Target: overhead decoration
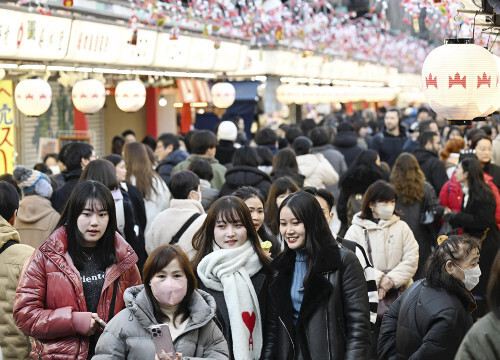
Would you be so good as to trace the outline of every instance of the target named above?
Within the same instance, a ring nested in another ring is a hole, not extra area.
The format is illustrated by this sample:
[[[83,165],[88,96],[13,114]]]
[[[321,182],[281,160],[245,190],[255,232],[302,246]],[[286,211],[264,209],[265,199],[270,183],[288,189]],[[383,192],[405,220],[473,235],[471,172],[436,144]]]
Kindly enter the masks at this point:
[[[28,116],[38,116],[46,112],[50,107],[52,100],[52,90],[48,82],[41,79],[26,79],[28,80],[23,80],[18,83],[15,89],[15,100],[17,108],[24,114]]]
[[[146,99],[146,90],[142,82],[135,80],[128,80],[120,82],[116,87],[115,92],[115,98],[117,105],[122,111],[129,112],[133,112],[137,111],[143,107],[145,103]]]
[[[225,82],[220,82],[213,85],[211,89],[211,96],[213,105],[219,108],[227,108],[233,104],[235,100],[235,87],[231,83]]]
[[[422,84],[423,90],[430,106],[437,114],[456,124],[467,124],[474,118],[489,115],[498,95],[499,71],[497,63],[493,55],[487,50],[480,46],[472,44],[472,39],[449,39],[445,44],[433,50],[425,60],[422,70]]]
[[[94,79],[89,79],[85,80],[82,80],[75,83],[72,89],[72,96],[73,104],[76,109],[84,113],[90,114],[98,112],[104,105],[106,96],[105,91],[104,85],[98,80]]]

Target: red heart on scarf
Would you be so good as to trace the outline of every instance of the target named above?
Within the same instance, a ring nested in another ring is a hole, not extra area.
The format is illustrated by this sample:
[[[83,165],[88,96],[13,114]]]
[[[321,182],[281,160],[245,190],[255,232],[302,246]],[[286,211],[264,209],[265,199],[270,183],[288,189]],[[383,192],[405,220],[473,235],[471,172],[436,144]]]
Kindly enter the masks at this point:
[[[243,312],[242,314],[242,318],[243,320],[250,332],[251,335],[255,326],[256,318],[256,316],[254,312],[251,313],[251,314],[248,312]]]

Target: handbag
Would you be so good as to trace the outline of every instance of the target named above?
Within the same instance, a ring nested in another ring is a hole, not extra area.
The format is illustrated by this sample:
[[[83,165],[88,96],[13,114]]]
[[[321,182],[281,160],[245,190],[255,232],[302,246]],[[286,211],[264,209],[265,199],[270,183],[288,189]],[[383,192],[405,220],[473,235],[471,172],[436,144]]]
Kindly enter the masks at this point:
[[[420,223],[425,225],[429,225],[434,223],[435,219],[434,213],[432,208],[429,207],[429,200],[430,195],[428,190],[426,188],[425,190],[425,195],[421,210],[420,219]]]
[[[377,310],[377,323],[380,324],[384,315],[387,310],[392,304],[402,293],[401,289],[392,288],[388,291],[383,299],[379,299]],[[370,261],[373,266],[372,251],[370,241],[366,227],[363,230],[367,244],[368,256]],[[384,271],[385,275],[390,271]]]

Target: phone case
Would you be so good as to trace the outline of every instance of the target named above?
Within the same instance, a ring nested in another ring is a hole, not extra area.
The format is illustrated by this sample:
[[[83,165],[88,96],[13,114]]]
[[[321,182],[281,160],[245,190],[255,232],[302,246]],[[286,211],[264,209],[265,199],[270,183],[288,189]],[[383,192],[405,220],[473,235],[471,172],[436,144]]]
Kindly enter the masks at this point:
[[[175,355],[175,351],[168,324],[161,324],[159,325],[154,325],[149,328],[151,333],[153,342],[154,342],[156,353],[159,357],[162,349],[171,357]]]

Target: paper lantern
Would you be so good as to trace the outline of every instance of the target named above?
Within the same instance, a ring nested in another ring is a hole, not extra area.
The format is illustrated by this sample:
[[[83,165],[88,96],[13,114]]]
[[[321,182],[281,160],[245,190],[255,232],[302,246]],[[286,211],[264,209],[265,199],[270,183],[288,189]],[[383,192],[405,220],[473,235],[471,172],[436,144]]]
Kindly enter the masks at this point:
[[[422,69],[422,82],[423,90],[431,108],[439,115],[456,124],[466,124],[475,117],[485,116],[489,113],[497,95],[499,70],[493,55],[483,48],[471,43],[471,39],[446,40],[444,45],[436,48],[427,56]]]
[[[49,84],[45,81],[41,79],[26,79],[28,80],[23,80],[17,84],[15,91],[15,100],[17,108],[24,114],[28,116],[38,116],[46,112],[50,107],[52,99],[52,90]]]
[[[134,80],[128,81],[123,81],[119,83],[116,87],[115,92],[115,98],[117,105],[122,111],[129,112],[133,112],[137,111],[143,107],[145,103],[146,99],[146,90],[142,82]]]
[[[91,114],[98,112],[104,105],[106,96],[105,91],[104,85],[98,80],[94,79],[90,79],[86,80],[82,80],[75,83],[72,90],[72,96],[73,104],[76,109],[84,113]]]
[[[235,89],[233,85],[229,83],[225,82],[221,82],[213,85],[211,89],[211,93],[212,101],[213,105],[219,108],[227,108],[233,104],[235,100]]]
[[[293,93],[293,90],[292,85],[286,84],[281,84],[276,90],[276,97],[279,102],[283,104],[288,105],[292,103],[293,101],[292,97]]]

